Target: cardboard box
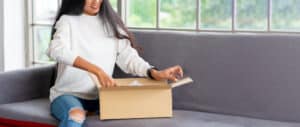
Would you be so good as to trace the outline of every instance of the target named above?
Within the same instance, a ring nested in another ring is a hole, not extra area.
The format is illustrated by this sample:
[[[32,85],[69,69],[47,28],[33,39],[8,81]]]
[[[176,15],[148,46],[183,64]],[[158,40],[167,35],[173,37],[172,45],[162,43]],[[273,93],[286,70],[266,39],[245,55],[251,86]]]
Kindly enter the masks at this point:
[[[122,79],[114,79],[117,83],[118,87],[108,87],[110,88],[99,87],[100,111],[100,120],[117,119],[145,118],[168,117],[172,117],[172,86],[175,87],[180,86],[177,84],[169,84],[165,81],[158,81],[145,78],[126,78]],[[93,76],[93,80],[99,84],[97,81],[95,76]]]

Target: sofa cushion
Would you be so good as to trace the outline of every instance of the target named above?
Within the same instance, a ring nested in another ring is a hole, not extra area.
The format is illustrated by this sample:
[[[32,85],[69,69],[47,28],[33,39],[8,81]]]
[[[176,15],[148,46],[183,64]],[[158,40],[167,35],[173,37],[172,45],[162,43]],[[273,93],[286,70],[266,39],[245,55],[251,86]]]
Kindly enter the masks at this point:
[[[49,89],[52,84],[54,84],[54,80],[56,76],[56,67],[55,63],[50,65],[45,65],[37,67],[24,69],[5,72],[0,72],[0,83],[1,81],[0,90],[0,104],[10,103],[19,101],[23,101],[30,100],[34,98],[48,97],[49,95]]]
[[[55,125],[58,123],[50,114],[50,106],[49,99],[45,98],[41,99],[36,99],[28,101],[20,102],[5,104],[0,105],[0,118],[4,118],[9,119],[24,121],[36,122],[50,124]]]
[[[190,111],[184,110],[174,110],[173,118],[150,119],[142,119],[120,120],[115,120],[101,121],[97,119],[100,119],[96,116],[93,116],[88,118],[86,124],[85,122],[86,127],[122,127],[300,127],[300,123],[291,123],[274,121],[266,120],[253,119],[251,118],[234,116],[217,114],[201,112]]]
[[[192,76],[194,83],[173,90],[174,107],[178,109],[185,109],[201,111],[224,113],[274,120],[300,122],[300,114],[299,110],[300,104],[299,98],[300,94],[299,90],[300,60],[300,36],[293,34],[238,34],[214,33],[182,32],[134,30],[137,43],[144,48],[142,56],[153,65],[161,69],[178,64],[182,66],[186,76]],[[120,76],[121,71],[117,71],[114,76]]]
[[[90,127],[96,127],[94,126],[103,127],[107,126],[112,127],[148,127],[152,126],[165,127],[199,127],[201,124],[201,127],[300,127],[300,124],[265,120],[254,119],[250,118],[234,116],[217,114],[201,112],[190,111],[180,110],[174,110],[173,118],[147,119],[141,119],[119,120],[112,120],[100,121],[98,116],[89,116],[85,122],[85,126]],[[7,104],[0,105],[0,118],[12,119],[17,120],[44,123],[52,125],[56,125],[59,123],[50,115],[49,108],[49,101],[46,97],[42,99],[37,99],[29,101]]]

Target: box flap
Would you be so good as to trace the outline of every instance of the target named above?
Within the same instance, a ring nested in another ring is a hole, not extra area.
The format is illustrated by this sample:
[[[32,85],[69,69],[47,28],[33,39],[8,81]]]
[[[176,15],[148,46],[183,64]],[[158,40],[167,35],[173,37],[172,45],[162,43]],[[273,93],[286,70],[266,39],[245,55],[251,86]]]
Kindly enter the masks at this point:
[[[192,77],[186,77],[184,78],[183,78],[175,82],[168,84],[173,88],[178,87],[184,85],[194,82],[193,81],[191,78]]]

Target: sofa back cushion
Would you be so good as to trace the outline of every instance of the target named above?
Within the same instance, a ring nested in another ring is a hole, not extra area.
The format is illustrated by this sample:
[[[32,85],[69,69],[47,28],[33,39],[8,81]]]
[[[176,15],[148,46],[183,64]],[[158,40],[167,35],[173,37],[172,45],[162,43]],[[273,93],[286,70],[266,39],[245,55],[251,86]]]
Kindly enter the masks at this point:
[[[0,104],[15,102],[29,100],[37,98],[46,97],[50,96],[49,95],[49,90],[50,88],[54,83],[56,72],[56,66],[54,65],[46,65],[48,66],[37,67],[26,69],[13,71],[5,72],[1,72],[0,75]]]
[[[298,101],[300,94],[300,35],[246,34],[229,34],[207,33],[183,32],[140,31],[133,31],[137,41],[144,49],[143,57],[153,65],[161,69],[178,64],[182,66],[186,76],[190,76],[196,81],[192,84],[173,89],[173,98],[174,108],[230,114],[246,116],[267,119],[279,120],[296,121],[300,122],[300,101]],[[126,76],[117,68],[114,77],[122,77]]]

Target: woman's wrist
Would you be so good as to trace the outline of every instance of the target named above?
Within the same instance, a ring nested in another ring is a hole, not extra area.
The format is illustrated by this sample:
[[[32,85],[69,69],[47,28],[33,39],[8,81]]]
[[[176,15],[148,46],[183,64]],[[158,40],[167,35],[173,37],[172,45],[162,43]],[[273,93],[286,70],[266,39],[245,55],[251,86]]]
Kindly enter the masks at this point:
[[[153,68],[148,69],[148,77],[155,80],[159,80],[159,78],[157,76],[159,72],[157,68],[153,67]]]
[[[90,70],[89,72],[90,72],[96,75],[101,75],[103,72],[103,70],[97,66],[92,64],[90,68],[89,66]]]

